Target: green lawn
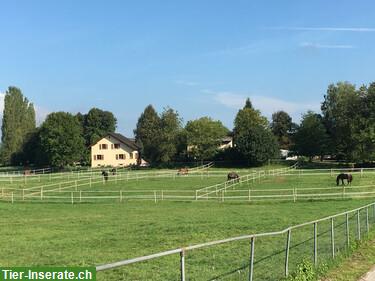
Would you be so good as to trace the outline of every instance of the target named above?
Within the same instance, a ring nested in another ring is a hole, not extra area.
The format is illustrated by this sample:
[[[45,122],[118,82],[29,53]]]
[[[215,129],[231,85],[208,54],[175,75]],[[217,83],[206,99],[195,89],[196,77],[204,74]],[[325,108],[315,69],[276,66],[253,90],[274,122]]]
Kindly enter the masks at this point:
[[[257,204],[201,201],[197,202],[129,202],[122,204],[64,204],[18,203],[14,204],[0,203],[1,220],[0,231],[1,254],[0,261],[1,266],[58,265],[96,265],[139,256],[198,243],[240,235],[279,230],[291,225],[319,218],[364,205],[372,200],[343,200],[341,201],[329,201],[265,204]],[[188,280],[246,280],[249,252],[249,241],[242,241],[190,252],[186,256],[186,265]],[[177,255],[99,273],[98,280],[177,280],[179,259]],[[255,269],[255,280],[277,280],[283,276],[285,236],[270,238],[263,238],[256,241]],[[290,259],[290,271],[304,256],[312,259],[312,228],[309,226],[294,232],[292,236]],[[322,223],[319,227],[320,255],[322,259],[329,256],[329,223]],[[337,220],[336,239],[337,250],[343,250],[345,243],[343,221]],[[364,232],[364,215],[362,214],[362,232]],[[351,218],[351,224],[355,225],[355,218]],[[369,220],[374,221],[373,211]]]

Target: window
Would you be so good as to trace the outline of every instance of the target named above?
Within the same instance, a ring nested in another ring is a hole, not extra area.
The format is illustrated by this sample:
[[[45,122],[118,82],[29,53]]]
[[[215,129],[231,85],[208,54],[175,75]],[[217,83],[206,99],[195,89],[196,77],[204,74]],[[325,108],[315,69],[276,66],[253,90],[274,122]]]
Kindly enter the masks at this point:
[[[96,160],[104,160],[104,155],[96,155]],[[95,160],[95,155],[94,158]]]
[[[120,149],[120,144],[119,143],[115,143],[114,145],[114,149]]]
[[[133,159],[133,153],[130,153],[130,159]]]
[[[116,154],[116,160],[124,160],[125,158],[125,154]]]
[[[138,153],[136,152],[134,152],[134,158],[137,159],[138,159]]]
[[[102,144],[101,146],[101,150],[102,148],[103,150],[108,148],[108,145],[106,144]]]

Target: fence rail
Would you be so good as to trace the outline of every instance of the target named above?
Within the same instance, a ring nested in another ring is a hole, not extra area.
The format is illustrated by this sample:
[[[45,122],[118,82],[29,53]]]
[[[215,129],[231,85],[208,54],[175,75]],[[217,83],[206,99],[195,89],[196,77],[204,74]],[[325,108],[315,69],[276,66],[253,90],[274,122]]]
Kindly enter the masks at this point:
[[[135,258],[123,260],[111,263],[95,266],[98,272],[112,269],[132,264],[155,259],[166,256],[179,254],[179,272],[181,281],[185,281],[188,275],[185,265],[186,261],[186,253],[194,250],[211,247],[236,241],[244,240],[249,241],[250,247],[248,273],[248,280],[252,281],[254,278],[254,270],[255,246],[255,242],[265,237],[271,237],[281,235],[286,235],[285,249],[284,250],[285,255],[283,267],[285,276],[289,276],[290,252],[292,238],[291,233],[303,227],[312,226],[313,238],[313,246],[311,250],[313,257],[313,261],[316,267],[318,265],[319,255],[318,249],[319,247],[319,238],[318,224],[325,222],[330,223],[330,232],[331,258],[334,259],[337,254],[337,250],[335,246],[335,222],[340,217],[344,217],[345,223],[346,250],[350,248],[350,243],[353,239],[350,234],[350,227],[354,228],[349,223],[349,215],[354,214],[357,218],[357,222],[354,227],[357,235],[354,240],[362,240],[360,220],[361,211],[365,211],[365,215],[366,233],[368,234],[371,224],[375,224],[375,202],[362,207],[323,218],[288,227],[279,231],[239,236],[185,247],[175,249]],[[373,220],[369,221],[369,209],[373,207]]]

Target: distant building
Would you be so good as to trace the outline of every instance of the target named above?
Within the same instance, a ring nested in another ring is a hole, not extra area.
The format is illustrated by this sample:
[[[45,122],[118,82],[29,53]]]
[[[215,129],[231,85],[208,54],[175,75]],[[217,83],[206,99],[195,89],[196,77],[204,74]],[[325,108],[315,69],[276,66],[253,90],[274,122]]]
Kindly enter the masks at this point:
[[[221,139],[220,138],[220,142],[217,148],[220,150],[224,150],[228,148],[232,148],[233,146],[233,137],[229,136],[226,136]],[[197,146],[193,145],[188,145],[187,147],[187,151],[188,153],[192,151]]]
[[[221,150],[227,149],[228,148],[232,148],[233,146],[233,137],[229,136],[227,136],[223,138],[222,137],[221,142],[218,148]]]
[[[117,133],[107,133],[109,134],[98,141],[98,142],[91,146],[91,167],[111,166],[115,167],[132,165],[141,164],[142,161],[138,161],[139,155],[139,147],[135,143],[135,141]]]

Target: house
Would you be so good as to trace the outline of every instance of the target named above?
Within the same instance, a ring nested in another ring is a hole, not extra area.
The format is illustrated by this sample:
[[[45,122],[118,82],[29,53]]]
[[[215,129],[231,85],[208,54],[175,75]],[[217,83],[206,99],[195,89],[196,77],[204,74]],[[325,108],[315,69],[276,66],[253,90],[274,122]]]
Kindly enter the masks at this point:
[[[115,167],[124,166],[135,165],[139,163],[138,159],[139,157],[139,147],[135,143],[135,141],[117,133],[108,133],[107,135],[91,146],[91,167],[111,166]]]
[[[231,136],[226,136],[222,138],[221,138],[219,143],[217,147],[218,150],[224,150],[228,148],[232,148],[234,146],[233,143],[233,137]],[[187,151],[188,153],[193,151],[196,146],[194,145],[188,145],[187,147]]]
[[[233,137],[231,136],[227,136],[223,138],[222,137],[221,142],[218,148],[220,149],[218,150],[223,150],[228,148],[232,148],[233,146]]]

